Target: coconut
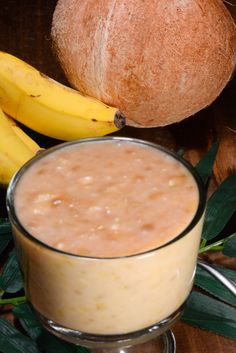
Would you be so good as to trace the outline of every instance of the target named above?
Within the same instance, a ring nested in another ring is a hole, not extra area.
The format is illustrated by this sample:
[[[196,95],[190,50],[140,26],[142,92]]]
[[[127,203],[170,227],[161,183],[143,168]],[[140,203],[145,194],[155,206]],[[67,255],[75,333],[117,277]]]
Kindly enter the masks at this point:
[[[60,63],[71,85],[83,93],[96,98],[110,105],[118,107],[125,115],[129,125],[150,127],[167,125],[181,120],[192,115],[212,103],[221,92],[231,77],[236,63],[236,31],[233,19],[221,0],[101,0],[59,0],[54,11],[52,27],[52,35],[53,45]]]

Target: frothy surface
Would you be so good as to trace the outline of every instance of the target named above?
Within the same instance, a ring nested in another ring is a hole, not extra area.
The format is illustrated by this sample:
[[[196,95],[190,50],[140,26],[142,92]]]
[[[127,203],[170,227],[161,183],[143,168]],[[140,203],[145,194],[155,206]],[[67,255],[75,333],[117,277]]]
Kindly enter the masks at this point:
[[[16,212],[22,224],[33,236],[55,248],[74,254],[98,257],[112,257],[129,255],[146,251],[160,246],[174,238],[183,231],[193,218],[197,209],[199,195],[195,180],[188,171],[181,163],[165,153],[146,146],[127,142],[108,142],[73,145],[57,151],[43,158],[33,165],[21,179],[16,189],[15,200]]]

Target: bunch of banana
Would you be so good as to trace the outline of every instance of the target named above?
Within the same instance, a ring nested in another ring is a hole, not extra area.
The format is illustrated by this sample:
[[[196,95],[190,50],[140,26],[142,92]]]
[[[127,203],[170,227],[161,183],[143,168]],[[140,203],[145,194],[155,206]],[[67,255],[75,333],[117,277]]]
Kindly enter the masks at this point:
[[[0,52],[0,105],[5,112],[18,121],[30,128],[44,135],[63,140],[72,140],[80,138],[102,136],[113,132],[124,126],[125,120],[120,111],[113,107],[108,106],[99,101],[84,95],[51,79],[23,61],[11,55],[4,52]]]
[[[0,186],[7,186],[11,178],[16,171],[27,161],[33,157],[40,148],[19,126],[15,123],[15,121],[3,113],[3,112],[0,108]]]

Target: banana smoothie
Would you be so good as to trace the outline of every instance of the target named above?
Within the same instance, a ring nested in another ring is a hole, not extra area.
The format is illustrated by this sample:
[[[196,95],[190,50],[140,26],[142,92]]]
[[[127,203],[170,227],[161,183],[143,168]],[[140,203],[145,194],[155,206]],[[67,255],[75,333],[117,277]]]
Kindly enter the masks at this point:
[[[44,317],[63,327],[94,334],[123,334],[146,328],[168,317],[182,306],[189,294],[192,287],[203,220],[204,198],[199,191],[200,181],[189,166],[170,153],[153,144],[137,140],[117,138],[103,138],[101,139],[87,139],[61,145],[43,153],[25,166],[14,178],[8,192],[8,209],[13,228],[18,255],[24,276],[26,293],[35,310]]]

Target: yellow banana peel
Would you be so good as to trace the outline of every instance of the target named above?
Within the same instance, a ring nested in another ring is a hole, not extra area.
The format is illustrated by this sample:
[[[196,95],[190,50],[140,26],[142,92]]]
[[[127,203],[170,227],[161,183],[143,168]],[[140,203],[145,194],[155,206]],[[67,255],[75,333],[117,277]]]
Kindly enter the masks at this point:
[[[23,61],[11,55],[4,52],[0,52],[0,105],[4,111],[18,121],[41,134],[62,140],[71,140],[81,138],[103,136],[111,133],[123,127],[125,123],[125,119],[121,112],[116,108],[108,106],[97,100],[82,94],[51,79]]]
[[[5,115],[0,107],[0,185],[7,186],[11,178],[18,169],[26,162],[33,157],[40,148],[28,135],[24,133],[19,126],[17,126],[13,119]]]

